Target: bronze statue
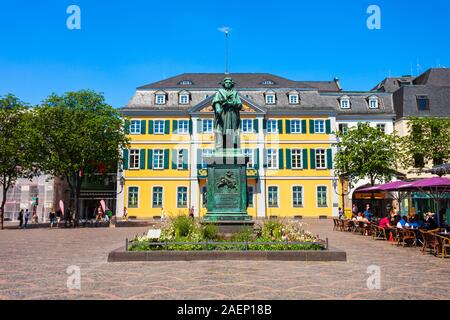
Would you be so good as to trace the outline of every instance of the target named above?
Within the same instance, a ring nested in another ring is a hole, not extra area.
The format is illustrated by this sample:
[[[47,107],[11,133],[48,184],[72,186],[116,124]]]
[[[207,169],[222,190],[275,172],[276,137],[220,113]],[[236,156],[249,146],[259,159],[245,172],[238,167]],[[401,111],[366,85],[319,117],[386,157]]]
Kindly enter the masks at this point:
[[[240,123],[240,110],[242,110],[242,103],[237,91],[233,89],[234,85],[232,78],[226,77],[221,83],[224,89],[219,89],[215,95],[212,102],[215,116],[214,122],[215,142],[215,146],[216,150],[230,148],[239,149],[240,147],[239,135]]]

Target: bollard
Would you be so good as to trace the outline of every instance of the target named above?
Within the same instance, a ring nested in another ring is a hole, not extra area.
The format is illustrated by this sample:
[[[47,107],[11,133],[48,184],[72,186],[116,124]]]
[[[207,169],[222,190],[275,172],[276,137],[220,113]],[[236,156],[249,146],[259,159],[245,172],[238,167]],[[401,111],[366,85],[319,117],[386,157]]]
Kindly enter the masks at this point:
[[[126,243],[125,248],[127,252],[128,250],[129,242],[127,237],[126,239]]]

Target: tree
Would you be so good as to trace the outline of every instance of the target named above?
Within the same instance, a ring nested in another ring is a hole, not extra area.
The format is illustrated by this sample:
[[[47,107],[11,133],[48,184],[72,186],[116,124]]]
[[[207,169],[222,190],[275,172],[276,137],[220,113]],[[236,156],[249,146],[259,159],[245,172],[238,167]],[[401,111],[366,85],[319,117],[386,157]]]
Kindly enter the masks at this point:
[[[337,175],[347,177],[350,183],[362,179],[368,178],[372,187],[379,180],[384,180],[389,181],[395,176],[396,170],[396,156],[399,152],[398,147],[398,143],[394,135],[386,134],[376,128],[371,127],[366,123],[360,123],[355,127],[348,130],[346,134],[338,133],[339,141],[337,145],[338,151],[335,158],[335,170]]]
[[[432,161],[434,166],[450,160],[450,118],[434,118],[430,117],[422,118],[413,117],[408,119],[408,135],[402,138],[402,142],[405,150],[404,165],[405,168],[412,167],[423,169],[426,165]]]
[[[2,200],[0,206],[1,223],[0,228],[4,229],[4,210],[6,202],[7,191],[14,185],[18,178],[27,178],[31,179],[37,172],[34,167],[34,144],[31,137],[32,123],[32,113],[26,104],[10,93],[5,96],[0,98],[0,185],[2,188]]]
[[[119,112],[106,103],[103,95],[89,90],[82,90],[77,92],[69,92],[62,95],[52,94],[38,107],[35,126],[39,137],[41,153],[40,165],[43,171],[66,180],[69,186],[72,200],[70,206],[75,212],[75,222],[79,220],[79,214],[78,205],[83,177],[91,175],[101,166],[103,171],[117,171],[117,165],[121,160],[122,149],[127,146],[128,140],[123,129],[123,121]]]

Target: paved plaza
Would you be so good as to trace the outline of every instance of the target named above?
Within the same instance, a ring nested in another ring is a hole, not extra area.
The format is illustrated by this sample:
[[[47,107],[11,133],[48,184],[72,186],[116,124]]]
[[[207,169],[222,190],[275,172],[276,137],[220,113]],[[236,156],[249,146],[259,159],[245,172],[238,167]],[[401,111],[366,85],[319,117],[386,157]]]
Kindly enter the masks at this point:
[[[296,262],[274,261],[224,261],[107,263],[107,253],[125,244],[123,239],[144,232],[147,228],[101,228],[8,230],[0,231],[0,299],[214,299],[450,299],[450,260],[423,255],[419,249],[397,247],[385,241],[375,241],[371,238],[332,230],[334,223],[330,220],[304,220],[312,232],[330,240],[330,245],[347,251],[347,262]],[[72,265],[79,266],[81,270],[81,290],[67,289],[67,268]],[[372,275],[367,272],[369,266],[379,266],[381,273],[381,288],[372,290],[367,288],[367,279]]]

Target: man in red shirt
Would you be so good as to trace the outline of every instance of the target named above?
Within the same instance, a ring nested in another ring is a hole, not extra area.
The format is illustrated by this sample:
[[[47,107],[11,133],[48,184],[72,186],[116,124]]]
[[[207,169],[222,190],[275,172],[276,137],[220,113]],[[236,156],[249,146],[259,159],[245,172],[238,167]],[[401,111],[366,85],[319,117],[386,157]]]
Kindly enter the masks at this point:
[[[379,227],[384,229],[391,228],[393,227],[390,224],[390,219],[389,217],[385,217],[381,219],[379,223]]]

